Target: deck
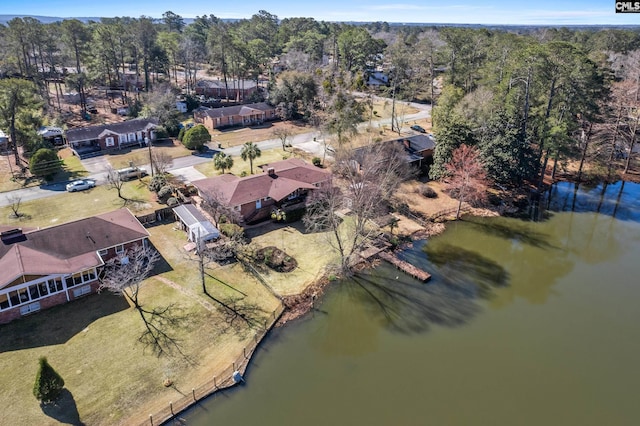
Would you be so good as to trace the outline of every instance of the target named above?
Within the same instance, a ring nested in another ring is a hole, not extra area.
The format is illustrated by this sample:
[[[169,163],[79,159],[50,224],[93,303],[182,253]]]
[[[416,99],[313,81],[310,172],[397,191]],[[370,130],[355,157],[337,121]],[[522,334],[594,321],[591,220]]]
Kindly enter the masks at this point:
[[[432,277],[429,273],[409,263],[399,259],[394,255],[388,252],[383,251],[379,253],[379,257],[395,266],[402,271],[409,275],[424,282],[428,281]]]

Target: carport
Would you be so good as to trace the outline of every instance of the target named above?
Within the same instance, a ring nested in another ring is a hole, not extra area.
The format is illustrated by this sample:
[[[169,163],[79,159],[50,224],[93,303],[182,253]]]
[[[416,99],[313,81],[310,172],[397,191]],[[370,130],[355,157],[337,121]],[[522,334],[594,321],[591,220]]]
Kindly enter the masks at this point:
[[[195,243],[199,241],[202,242],[213,240],[219,238],[220,234],[213,224],[193,205],[187,204],[172,208],[177,220],[181,223],[181,228],[187,232],[188,240]]]

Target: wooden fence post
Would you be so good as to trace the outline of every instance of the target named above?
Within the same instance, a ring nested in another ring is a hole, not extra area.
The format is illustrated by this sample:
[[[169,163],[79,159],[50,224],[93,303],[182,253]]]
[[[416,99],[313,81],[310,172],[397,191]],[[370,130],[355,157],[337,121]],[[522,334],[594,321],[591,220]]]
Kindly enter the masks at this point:
[[[174,415],[174,414],[172,402],[170,402],[170,410],[173,417]]]
[[[243,353],[245,360],[246,358],[246,348],[247,347],[243,348]]]
[[[196,399],[195,392],[195,388],[192,388],[192,393],[194,401],[198,401]]]
[[[151,426],[153,426],[153,418],[151,414],[149,414],[149,418]]]

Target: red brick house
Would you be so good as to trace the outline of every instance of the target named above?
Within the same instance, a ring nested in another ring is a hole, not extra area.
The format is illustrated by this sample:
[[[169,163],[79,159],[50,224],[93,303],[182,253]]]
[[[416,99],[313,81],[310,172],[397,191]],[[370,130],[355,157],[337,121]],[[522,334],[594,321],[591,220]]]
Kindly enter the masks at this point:
[[[42,229],[24,229],[0,226],[0,323],[6,323],[24,315],[74,300],[87,294],[96,292],[99,286],[98,275],[105,262],[114,257],[124,255],[127,250],[135,245],[147,244],[148,232],[128,209],[124,208],[97,216]]]
[[[257,85],[255,80],[227,80],[226,85],[224,80],[199,80],[196,84],[195,91],[197,95],[201,95],[206,97],[222,99],[230,99],[239,101],[243,101],[248,98],[249,98],[258,90]]]
[[[156,140],[156,128],[158,124],[158,120],[154,118],[148,119],[135,119],[117,123],[106,124],[72,129],[67,130],[65,135],[68,145],[77,155],[81,156],[88,153],[112,150],[135,145],[144,146],[150,141]]]
[[[296,158],[280,161],[262,166],[262,173],[241,178],[231,174],[226,174],[193,182],[203,199],[220,198],[236,211],[245,223],[257,222],[269,217],[274,209],[304,203],[308,193],[320,187],[331,180],[331,173]]]
[[[259,103],[209,109],[200,109],[194,113],[194,121],[205,126],[209,131],[219,128],[234,126],[244,126],[260,124],[266,121],[276,120],[277,116],[275,107],[263,102]]]

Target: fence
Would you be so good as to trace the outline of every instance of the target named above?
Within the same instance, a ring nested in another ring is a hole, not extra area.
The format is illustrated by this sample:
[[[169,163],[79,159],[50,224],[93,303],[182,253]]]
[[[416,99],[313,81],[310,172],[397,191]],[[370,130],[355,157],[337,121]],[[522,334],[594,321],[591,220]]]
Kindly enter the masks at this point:
[[[139,222],[143,225],[149,224],[154,222],[163,220],[173,214],[172,207],[163,207],[165,208],[158,209],[153,212],[146,215],[136,216]]]
[[[234,372],[238,371],[244,375],[251,357],[264,336],[269,332],[284,310],[284,306],[280,305],[270,316],[269,319],[265,319],[264,328],[256,332],[253,339],[248,346],[243,348],[243,353],[228,367],[210,380],[197,387],[192,389],[191,393],[175,401],[169,402],[168,406],[161,410],[149,415],[148,419],[139,426],[160,425],[172,419],[181,412],[189,408],[196,403],[218,391],[235,385],[236,382],[233,377]]]

